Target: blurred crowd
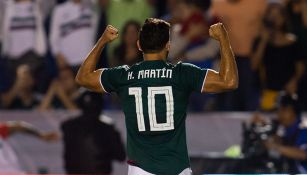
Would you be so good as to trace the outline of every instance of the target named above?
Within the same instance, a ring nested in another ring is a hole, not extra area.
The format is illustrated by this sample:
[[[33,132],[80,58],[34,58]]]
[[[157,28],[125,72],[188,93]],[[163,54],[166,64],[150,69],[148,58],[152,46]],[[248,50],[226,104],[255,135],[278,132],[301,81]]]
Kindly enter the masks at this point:
[[[101,58],[97,67],[112,67],[125,64],[130,65],[142,61],[142,54],[137,48],[136,43],[140,27],[145,19],[149,17],[157,17],[167,20],[172,24],[171,39],[172,43],[168,61],[175,63],[179,61],[188,62],[204,68],[216,69],[219,61],[219,43],[208,37],[208,30],[210,25],[219,22],[223,22],[228,30],[232,46],[236,57],[240,80],[239,87],[236,91],[223,94],[192,95],[191,100],[190,110],[195,112],[218,110],[229,111],[250,111],[258,109],[268,111],[275,109],[275,101],[280,91],[286,91],[291,94],[298,94],[303,108],[307,110],[307,73],[306,69],[307,51],[307,0],[170,0],[16,0],[0,0],[0,46],[1,50],[0,65],[0,109],[46,110],[59,109],[78,110],[77,100],[82,90],[75,84],[74,77],[80,65],[104,30],[107,24],[111,24],[120,30],[120,39],[108,45],[101,54]],[[104,109],[119,109],[118,101],[115,96],[105,95]]]

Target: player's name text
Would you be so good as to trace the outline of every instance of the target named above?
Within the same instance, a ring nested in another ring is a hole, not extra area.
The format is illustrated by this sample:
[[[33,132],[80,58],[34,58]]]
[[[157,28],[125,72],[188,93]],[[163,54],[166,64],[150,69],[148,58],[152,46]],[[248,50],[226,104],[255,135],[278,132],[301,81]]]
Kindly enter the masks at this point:
[[[164,69],[152,69],[142,70],[138,71],[136,78],[138,79],[153,78],[167,78],[171,79],[172,77],[172,69],[168,69],[162,68]],[[131,80],[135,79],[135,76],[133,71],[129,71],[131,72],[128,72],[127,80]]]

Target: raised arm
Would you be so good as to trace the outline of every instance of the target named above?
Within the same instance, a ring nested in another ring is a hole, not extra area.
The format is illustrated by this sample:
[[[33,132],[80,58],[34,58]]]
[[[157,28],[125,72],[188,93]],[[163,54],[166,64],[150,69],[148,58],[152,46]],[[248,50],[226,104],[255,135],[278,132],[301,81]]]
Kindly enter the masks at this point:
[[[118,30],[112,26],[108,25],[101,37],[96,44],[83,63],[80,67],[76,77],[75,79],[78,84],[93,91],[102,93],[104,91],[101,86],[100,81],[101,74],[103,70],[103,69],[96,70],[96,66],[103,48],[108,43],[118,38]]]
[[[261,65],[262,60],[265,53],[266,48],[269,40],[270,34],[270,32],[266,30],[268,29],[263,28],[261,31],[261,35],[258,43],[255,50],[251,55],[250,60],[251,58],[251,69],[254,71],[258,70],[260,65]]]
[[[212,25],[209,30],[209,32],[210,36],[220,42],[220,51],[221,57],[220,64],[220,68],[219,72],[208,70],[206,77],[205,84],[202,90],[203,93],[207,92],[211,93],[215,93],[227,91],[236,89],[238,86],[238,75],[236,63],[234,55],[229,41],[228,34],[225,28],[222,23],[219,23]]]
[[[18,97],[18,95],[23,88],[23,86],[25,83],[26,78],[25,77],[30,68],[26,65],[22,65],[18,67],[16,71],[16,79],[13,86],[12,87],[9,91],[5,93],[1,96],[0,96],[4,107],[9,107],[13,102],[16,97]]]
[[[16,133],[25,133],[33,136],[44,140],[47,141],[54,141],[58,140],[59,136],[58,133],[54,132],[42,132],[30,124],[26,122],[18,121],[10,121],[12,122],[7,122],[7,125],[9,129],[9,135],[12,135]]]

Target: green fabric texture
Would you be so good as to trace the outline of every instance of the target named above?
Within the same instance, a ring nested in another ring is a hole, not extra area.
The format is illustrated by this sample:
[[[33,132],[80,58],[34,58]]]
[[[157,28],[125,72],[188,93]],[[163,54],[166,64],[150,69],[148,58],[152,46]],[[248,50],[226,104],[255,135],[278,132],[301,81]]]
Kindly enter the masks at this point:
[[[104,89],[108,92],[114,92],[119,96],[124,113],[127,131],[127,147],[128,157],[134,165],[139,167],[144,170],[154,174],[165,175],[173,175],[178,174],[190,166],[186,142],[185,120],[187,115],[187,107],[190,94],[194,91],[201,92],[204,81],[207,71],[191,64],[181,63],[174,65],[161,61],[144,61],[130,67],[126,66],[122,66],[104,70],[101,77],[101,83]]]

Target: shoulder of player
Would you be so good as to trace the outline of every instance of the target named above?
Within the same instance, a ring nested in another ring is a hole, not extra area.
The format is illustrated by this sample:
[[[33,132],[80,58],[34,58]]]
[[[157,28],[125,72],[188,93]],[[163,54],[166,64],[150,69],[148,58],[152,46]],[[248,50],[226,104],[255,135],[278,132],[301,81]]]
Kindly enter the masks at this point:
[[[185,63],[180,61],[179,63],[178,61],[178,63],[173,66],[175,67],[180,68],[184,68],[182,69],[187,68],[197,68],[197,66],[193,64],[189,63]]]
[[[138,69],[138,68],[142,62],[137,62],[139,63],[136,63],[130,66],[128,65],[124,65],[112,68],[115,69],[121,70],[127,72],[132,71],[136,69]]]
[[[119,66],[110,68],[106,68],[103,70],[116,70],[123,71],[127,71],[131,68],[127,65],[123,65]]]

